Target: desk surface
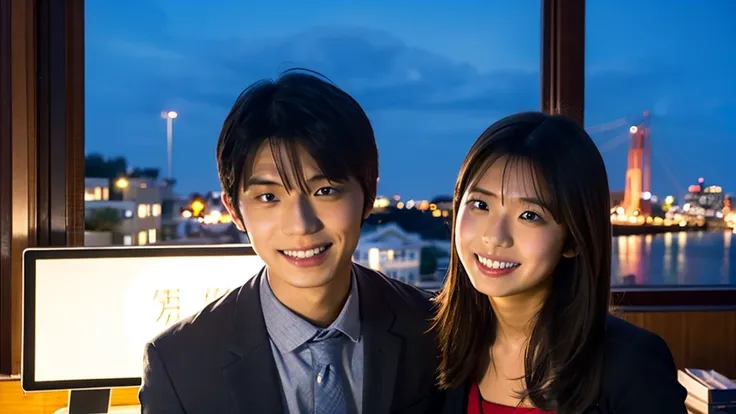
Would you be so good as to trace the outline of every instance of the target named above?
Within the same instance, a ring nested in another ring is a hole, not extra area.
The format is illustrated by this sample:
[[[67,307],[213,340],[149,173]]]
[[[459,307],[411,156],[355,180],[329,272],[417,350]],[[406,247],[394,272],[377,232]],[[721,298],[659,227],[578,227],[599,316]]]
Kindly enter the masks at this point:
[[[67,406],[69,394],[68,391],[56,391],[44,392],[24,393],[20,385],[20,381],[16,378],[11,377],[10,380],[0,380],[0,413],[27,414],[52,414],[61,408]],[[132,387],[130,388],[117,388],[112,390],[111,401],[113,408],[120,408],[137,407],[132,411],[127,411],[140,414],[140,408],[137,408],[138,400],[137,395],[138,387]],[[127,412],[110,411],[113,414],[117,413],[122,414]]]
[[[110,414],[141,414],[141,405],[130,405],[128,406],[119,406],[111,407],[108,412]],[[54,414],[67,414],[67,408],[63,408],[54,412]]]

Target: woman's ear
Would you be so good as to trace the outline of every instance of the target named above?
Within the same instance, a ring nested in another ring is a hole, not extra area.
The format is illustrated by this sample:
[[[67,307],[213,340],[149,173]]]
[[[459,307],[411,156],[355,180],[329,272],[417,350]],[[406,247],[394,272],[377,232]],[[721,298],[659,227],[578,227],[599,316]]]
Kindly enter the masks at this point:
[[[578,256],[581,252],[580,246],[576,244],[572,236],[568,235],[562,251],[562,257],[570,259]]]

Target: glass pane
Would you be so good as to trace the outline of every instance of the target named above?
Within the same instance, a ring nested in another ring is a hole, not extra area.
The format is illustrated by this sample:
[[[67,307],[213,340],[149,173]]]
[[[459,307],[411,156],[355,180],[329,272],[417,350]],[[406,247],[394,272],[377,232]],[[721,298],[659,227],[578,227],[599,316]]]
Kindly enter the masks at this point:
[[[613,245],[613,285],[711,285],[736,283],[735,250],[731,247],[735,217],[731,209],[731,193],[736,187],[736,177],[732,172],[736,130],[736,79],[733,75],[736,28],[731,23],[736,11],[736,3],[728,0],[689,2],[623,0],[614,2],[589,2],[587,6],[586,55],[586,125],[606,160],[612,192],[612,220],[616,236]]]
[[[88,219],[87,244],[190,244],[248,242],[231,223],[220,203],[215,151],[220,126],[234,100],[246,85],[263,78],[273,78],[286,69],[300,67],[319,71],[356,98],[373,123],[380,152],[379,196],[374,213],[365,223],[364,234],[381,240],[354,254],[355,260],[369,265],[372,257],[381,270],[402,269],[401,277],[419,283],[443,275],[450,241],[446,223],[452,205],[449,201],[461,161],[478,135],[495,120],[513,112],[540,108],[540,71],[541,8],[539,2],[471,2],[459,7],[452,3],[399,3],[382,0],[365,3],[281,1],[267,4],[259,2],[177,2],[175,6],[162,2],[90,1],[86,3],[86,137],[88,188],[85,193]],[[408,250],[401,255],[386,256],[389,250],[401,248],[394,235],[380,236],[389,222],[398,223],[402,232],[436,242],[436,248]],[[378,255],[367,252],[375,246]]]

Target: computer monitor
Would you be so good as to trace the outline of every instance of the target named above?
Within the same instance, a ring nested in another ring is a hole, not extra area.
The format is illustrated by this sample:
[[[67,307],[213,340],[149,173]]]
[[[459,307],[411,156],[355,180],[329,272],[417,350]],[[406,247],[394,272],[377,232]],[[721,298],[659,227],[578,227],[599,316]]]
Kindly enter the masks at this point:
[[[263,262],[248,245],[212,245],[208,246],[171,246],[79,248],[30,248],[23,252],[23,319],[21,384],[24,391],[71,390],[69,413],[74,413],[74,406],[79,407],[78,412],[106,412],[109,407],[110,388],[139,386],[141,381],[144,344],[180,319],[195,313],[208,303],[243,284],[263,267]]]

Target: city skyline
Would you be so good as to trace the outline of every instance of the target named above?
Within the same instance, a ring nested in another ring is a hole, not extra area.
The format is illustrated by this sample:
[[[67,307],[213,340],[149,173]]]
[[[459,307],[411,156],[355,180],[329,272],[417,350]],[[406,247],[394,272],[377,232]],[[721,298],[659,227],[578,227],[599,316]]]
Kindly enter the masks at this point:
[[[459,165],[473,141],[492,122],[512,112],[540,109],[540,10],[538,1],[493,4],[471,1],[461,7],[451,4],[392,4],[382,1],[365,4],[280,2],[273,6],[216,1],[208,5],[159,3],[88,2],[86,20],[86,151],[110,157],[125,156],[133,167],[157,167],[166,175],[166,122],[159,116],[162,110],[176,110],[180,116],[174,121],[173,168],[179,193],[218,190],[214,149],[220,125],[234,99],[247,84],[296,65],[320,71],[358,99],[373,122],[380,151],[381,168],[379,194],[400,194],[406,198],[427,198],[451,193]],[[736,112],[736,82],[727,69],[734,58],[726,55],[728,39],[736,38],[736,29],[727,25],[736,5],[727,0],[704,3],[637,2],[589,3],[587,13],[586,122],[606,161],[612,191],[623,190],[627,143],[622,137],[646,109],[652,113],[653,193],[682,195],[699,176],[735,192],[736,180],[729,168],[736,145],[736,120],[727,116]],[[620,125],[615,128],[599,128],[601,124]],[[404,158],[407,153],[416,154],[416,159]]]

